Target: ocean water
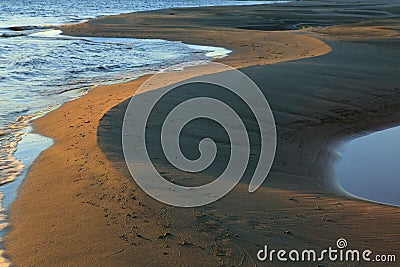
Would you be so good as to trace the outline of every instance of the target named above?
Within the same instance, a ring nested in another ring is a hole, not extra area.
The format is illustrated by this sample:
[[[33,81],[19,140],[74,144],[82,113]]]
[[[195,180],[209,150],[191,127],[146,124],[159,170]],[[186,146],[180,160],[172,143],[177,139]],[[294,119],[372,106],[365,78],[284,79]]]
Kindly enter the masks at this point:
[[[7,228],[7,209],[16,196],[17,190],[34,159],[45,149],[52,145],[52,140],[31,133],[30,121],[56,108],[67,101],[75,99],[97,85],[127,81],[172,65],[181,64],[194,64],[225,55],[230,52],[222,48],[193,46],[181,43],[162,40],[151,40],[112,38],[78,38],[60,35],[62,33],[55,28],[61,24],[76,23],[99,16],[165,8],[222,5],[243,5],[280,2],[285,1],[245,1],[223,0],[150,0],[144,1],[78,0],[2,0],[0,6],[0,203],[0,237]],[[4,258],[0,257],[0,265],[7,265],[10,263]]]

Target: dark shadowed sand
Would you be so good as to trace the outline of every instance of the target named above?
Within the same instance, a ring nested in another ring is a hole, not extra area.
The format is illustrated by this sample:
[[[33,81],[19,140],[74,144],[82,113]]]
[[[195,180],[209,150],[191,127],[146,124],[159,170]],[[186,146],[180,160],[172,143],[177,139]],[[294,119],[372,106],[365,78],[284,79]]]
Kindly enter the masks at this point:
[[[221,200],[201,208],[183,209],[163,205],[147,196],[130,179],[121,153],[121,123],[128,101],[146,77],[124,84],[99,87],[80,99],[69,103],[35,122],[37,132],[55,139],[56,144],[37,160],[23,186],[11,212],[12,231],[6,236],[8,253],[14,263],[21,266],[88,266],[132,265],[137,266],[257,266],[256,252],[266,244],[272,248],[298,249],[311,248],[319,250],[334,246],[338,237],[346,238],[351,248],[370,249],[379,254],[400,254],[399,208],[372,203],[347,196],[335,181],[333,164],[337,158],[336,148],[350,138],[398,124],[400,116],[399,65],[399,5],[394,1],[382,1],[377,4],[372,1],[300,1],[284,5],[268,6],[175,9],[114,16],[91,20],[87,23],[62,28],[65,33],[73,35],[154,38],[183,41],[188,43],[226,47],[235,51],[232,55],[218,61],[239,68],[254,80],[266,95],[274,113],[278,129],[278,149],[272,171],[261,189],[252,194],[247,193],[246,178],[228,195]],[[185,178],[160,161],[157,168],[179,182]],[[342,264],[325,262],[329,266]]]

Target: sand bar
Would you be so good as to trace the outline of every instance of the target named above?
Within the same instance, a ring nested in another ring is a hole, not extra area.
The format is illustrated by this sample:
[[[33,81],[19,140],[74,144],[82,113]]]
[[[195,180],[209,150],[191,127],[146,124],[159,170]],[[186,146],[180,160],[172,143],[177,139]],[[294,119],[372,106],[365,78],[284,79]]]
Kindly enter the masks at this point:
[[[265,244],[279,248],[325,248],[333,245],[337,238],[345,236],[352,247],[372,249],[378,253],[399,254],[400,237],[398,208],[375,204],[347,197],[339,189],[333,178],[332,165],[336,156],[334,147],[347,139],[368,132],[398,124],[400,102],[397,77],[399,8],[395,1],[381,1],[378,5],[370,1],[338,3],[334,1],[300,1],[289,4],[273,6],[233,7],[164,10],[99,18],[83,24],[62,28],[69,35],[151,38],[185,41],[193,44],[219,46],[234,50],[232,55],[219,61],[241,69],[265,89],[278,124],[279,141],[277,158],[268,181],[263,188],[249,196],[244,183],[222,200],[200,209],[179,209],[160,204],[143,193],[129,178],[121,157],[118,132],[126,103],[146,77],[124,84],[98,87],[80,99],[69,103],[35,122],[36,131],[55,140],[57,144],[44,152],[33,166],[11,211],[12,230],[7,237],[6,248],[11,259],[17,266],[79,266],[142,265],[159,266],[184,265],[197,266],[238,265],[251,266],[257,263],[256,252]],[[303,22],[335,26],[309,28],[297,31],[287,30]]]

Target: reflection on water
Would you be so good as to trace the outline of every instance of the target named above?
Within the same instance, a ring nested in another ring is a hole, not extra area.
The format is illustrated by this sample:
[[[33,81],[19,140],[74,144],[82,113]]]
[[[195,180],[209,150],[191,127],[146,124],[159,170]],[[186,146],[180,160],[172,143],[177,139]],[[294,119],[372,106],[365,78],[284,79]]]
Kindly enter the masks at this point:
[[[341,161],[337,164],[337,176],[342,187],[350,193],[356,196],[370,200],[395,205],[400,206],[400,135],[400,126],[368,135],[357,139],[351,142],[344,147]]]

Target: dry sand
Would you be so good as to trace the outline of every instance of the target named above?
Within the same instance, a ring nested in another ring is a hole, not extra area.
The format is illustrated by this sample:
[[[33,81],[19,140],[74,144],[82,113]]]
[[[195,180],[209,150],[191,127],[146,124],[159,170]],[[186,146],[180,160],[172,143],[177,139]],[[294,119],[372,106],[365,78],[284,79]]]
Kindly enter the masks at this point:
[[[121,155],[120,132],[124,106],[146,77],[124,84],[98,87],[80,99],[69,103],[35,122],[35,131],[55,139],[55,145],[43,153],[33,166],[11,210],[10,219],[13,227],[6,240],[8,255],[17,266],[145,266],[240,266],[258,265],[255,255],[265,243],[274,248],[307,248],[322,249],[335,244],[337,238],[345,237],[352,248],[371,249],[376,253],[399,255],[400,233],[399,208],[358,200],[345,195],[335,183],[332,164],[338,158],[334,148],[347,139],[398,123],[400,106],[398,68],[399,57],[398,46],[399,5],[392,1],[382,1],[377,5],[370,1],[347,2],[329,1],[299,1],[287,5],[242,7],[229,7],[164,10],[99,18],[80,25],[65,27],[64,32],[71,35],[152,38],[159,38],[203,45],[221,46],[235,51],[232,55],[219,61],[238,68],[254,79],[267,96],[277,121],[279,141],[276,161],[265,185],[253,194],[248,194],[246,184],[242,183],[223,199],[205,207],[196,209],[184,209],[165,206],[147,196],[131,182]],[[337,25],[328,27],[313,27],[297,31],[283,31],[301,22]],[[177,179],[181,178],[178,173],[160,163],[158,167]]]

